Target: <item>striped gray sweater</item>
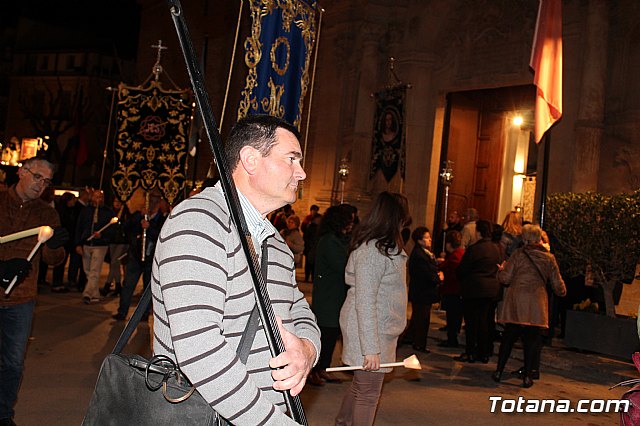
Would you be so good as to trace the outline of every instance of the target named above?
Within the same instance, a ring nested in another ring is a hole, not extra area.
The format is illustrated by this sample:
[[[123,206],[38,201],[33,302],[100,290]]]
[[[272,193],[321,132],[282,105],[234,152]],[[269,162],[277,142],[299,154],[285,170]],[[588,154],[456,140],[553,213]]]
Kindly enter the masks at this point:
[[[154,311],[154,353],[168,356],[174,360],[207,402],[219,413],[235,425],[296,424],[284,413],[286,409],[282,394],[274,390],[269,361],[271,357],[262,324],[256,334],[246,366],[242,364],[235,352],[255,303],[253,284],[237,231],[232,224],[224,197],[217,189],[211,188],[178,204],[166,221],[159,237],[152,270],[152,288]],[[268,268],[267,285],[275,314],[281,317],[286,328],[301,338],[309,339],[319,351],[320,337],[314,316],[296,283],[293,256],[278,232],[266,239]]]

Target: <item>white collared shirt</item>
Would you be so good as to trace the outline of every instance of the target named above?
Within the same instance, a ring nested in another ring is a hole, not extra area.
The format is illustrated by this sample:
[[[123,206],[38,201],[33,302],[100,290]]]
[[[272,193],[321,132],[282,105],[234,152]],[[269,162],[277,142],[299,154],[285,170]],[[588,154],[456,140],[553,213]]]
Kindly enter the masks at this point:
[[[247,227],[252,237],[258,258],[261,258],[261,247],[263,242],[269,237],[275,234],[277,231],[273,225],[267,218],[263,218],[261,214],[239,190],[237,191],[241,209],[246,221]],[[223,189],[219,181],[215,186],[221,193],[224,193]]]

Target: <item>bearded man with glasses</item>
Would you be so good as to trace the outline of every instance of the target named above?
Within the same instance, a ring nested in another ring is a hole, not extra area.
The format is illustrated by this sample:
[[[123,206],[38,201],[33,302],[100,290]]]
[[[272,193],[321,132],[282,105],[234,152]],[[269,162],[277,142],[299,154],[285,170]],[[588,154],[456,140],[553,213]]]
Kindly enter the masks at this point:
[[[26,259],[37,242],[37,235],[0,244],[0,284],[3,288],[0,294],[0,371],[0,426],[13,425],[14,408],[22,375],[27,344],[30,333],[37,292],[37,279],[40,260],[50,265],[56,265],[64,260],[64,244],[68,239],[68,232],[60,226],[60,219],[55,209],[39,198],[45,188],[50,185],[54,172],[54,165],[43,159],[33,158],[25,161],[18,173],[19,181],[14,186],[0,192],[0,236],[47,225],[54,229],[54,234],[38,251],[29,264]],[[6,298],[5,290],[16,276],[17,284]]]

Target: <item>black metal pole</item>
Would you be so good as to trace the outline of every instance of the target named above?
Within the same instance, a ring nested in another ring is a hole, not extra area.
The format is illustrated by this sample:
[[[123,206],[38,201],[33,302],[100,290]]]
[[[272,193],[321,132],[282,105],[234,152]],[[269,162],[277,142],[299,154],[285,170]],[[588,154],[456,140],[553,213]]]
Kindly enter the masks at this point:
[[[544,137],[543,170],[543,175],[541,185],[541,191],[540,189],[541,198],[539,214],[539,221],[540,227],[544,229],[544,225],[547,193],[548,179],[549,164],[550,144],[551,139],[550,134],[550,130],[548,130]]]
[[[278,328],[264,278],[261,272],[258,257],[244,216],[241,210],[236,188],[232,181],[230,172],[225,157],[222,152],[222,142],[205,87],[201,72],[198,66],[195,52],[183,14],[183,10],[179,0],[167,0],[182,50],[198,106],[220,176],[220,181],[224,191],[227,204],[234,224],[239,232],[243,250],[247,258],[249,270],[254,282],[257,306],[264,328],[270,351],[274,357],[285,351],[284,344]],[[289,391],[284,391],[284,398],[291,417],[300,424],[308,425],[299,396],[293,397]]]
[[[443,238],[439,245],[436,241],[432,246],[437,247],[441,245],[444,247],[444,224],[447,218],[443,216],[443,198],[444,186],[439,179],[438,183],[436,197],[436,204],[433,233],[433,238]],[[448,148],[451,113],[451,93],[448,93],[445,98],[445,108],[443,120],[443,127],[441,141],[440,162],[444,168],[445,166],[448,155]]]
[[[199,145],[201,141],[202,133],[202,127],[198,129],[198,140],[196,141],[195,148],[196,149],[195,154],[193,158],[193,164],[192,189],[195,189],[196,183],[198,165],[199,153],[200,152]],[[208,50],[208,36],[205,36],[203,47],[202,56],[202,63],[200,64],[202,72],[202,77],[204,77],[206,70],[206,62]]]

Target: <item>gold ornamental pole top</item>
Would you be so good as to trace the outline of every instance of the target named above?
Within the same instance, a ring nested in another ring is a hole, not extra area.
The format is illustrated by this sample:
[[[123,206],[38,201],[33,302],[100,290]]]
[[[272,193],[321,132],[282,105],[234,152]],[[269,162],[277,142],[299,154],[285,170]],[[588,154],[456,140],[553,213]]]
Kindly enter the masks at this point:
[[[168,49],[167,47],[162,45],[162,40],[158,40],[158,44],[150,46],[153,47],[151,48],[157,49],[157,56],[155,64],[153,65],[153,69],[152,71],[155,77],[155,81],[159,81],[160,74],[164,71],[161,65],[161,60],[162,50],[164,50]]]

